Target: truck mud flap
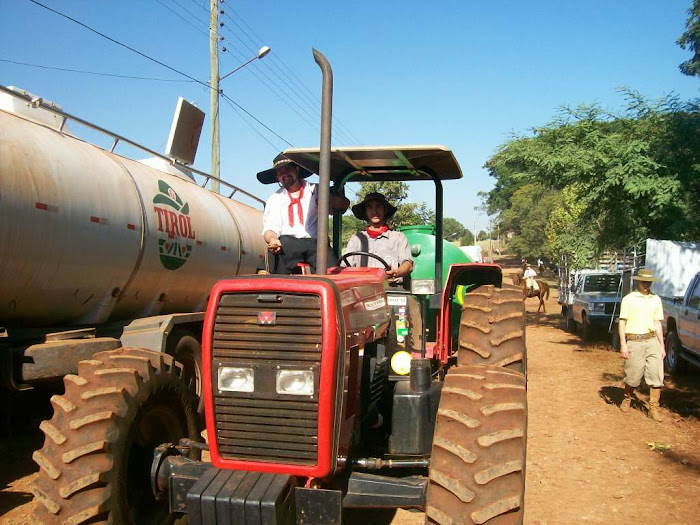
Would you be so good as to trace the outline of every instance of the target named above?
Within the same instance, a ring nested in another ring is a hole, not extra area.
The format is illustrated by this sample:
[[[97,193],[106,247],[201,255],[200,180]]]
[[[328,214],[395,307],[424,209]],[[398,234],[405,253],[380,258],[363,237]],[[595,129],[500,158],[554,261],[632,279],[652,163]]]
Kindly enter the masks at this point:
[[[297,481],[289,475],[225,470],[210,468],[192,486],[186,496],[186,508],[190,525],[232,525],[236,524],[257,525],[286,525],[295,523],[294,500],[294,487]]]

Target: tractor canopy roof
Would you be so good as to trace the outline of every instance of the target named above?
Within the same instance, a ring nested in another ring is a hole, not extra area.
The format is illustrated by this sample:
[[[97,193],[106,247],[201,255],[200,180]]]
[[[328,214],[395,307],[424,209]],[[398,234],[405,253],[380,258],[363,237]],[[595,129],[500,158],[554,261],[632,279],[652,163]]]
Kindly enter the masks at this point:
[[[331,147],[331,180],[339,186],[349,182],[391,181],[440,180],[461,179],[462,173],[459,165],[451,150],[442,145],[424,145],[420,146],[384,146],[362,147]],[[282,152],[285,156],[313,173],[319,173],[319,148],[293,148]]]

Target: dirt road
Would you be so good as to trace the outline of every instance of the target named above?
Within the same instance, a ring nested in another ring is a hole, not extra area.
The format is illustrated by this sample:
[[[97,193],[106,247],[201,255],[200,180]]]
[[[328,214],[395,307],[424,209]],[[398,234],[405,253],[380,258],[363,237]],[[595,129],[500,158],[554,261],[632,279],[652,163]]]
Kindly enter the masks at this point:
[[[573,524],[584,523],[600,524],[661,523],[670,525],[700,523],[700,370],[675,381],[669,378],[661,400],[665,422],[656,423],[646,417],[640,401],[631,412],[623,415],[617,407],[622,395],[621,382],[622,359],[604,339],[584,345],[577,336],[565,332],[554,293],[547,302],[548,314],[536,314],[537,304],[535,298],[526,301],[528,327],[527,340],[529,355],[528,399],[529,407],[528,453],[525,524],[532,525]],[[31,524],[32,498],[29,487],[37,469],[30,458],[32,450],[42,445],[42,435],[37,429],[40,418],[35,401],[30,411],[18,409],[13,415],[16,432],[12,439],[0,438],[3,467],[0,471],[0,524]],[[393,523],[406,525],[423,523],[422,513],[399,511]],[[639,400],[647,401],[647,393],[640,393]]]

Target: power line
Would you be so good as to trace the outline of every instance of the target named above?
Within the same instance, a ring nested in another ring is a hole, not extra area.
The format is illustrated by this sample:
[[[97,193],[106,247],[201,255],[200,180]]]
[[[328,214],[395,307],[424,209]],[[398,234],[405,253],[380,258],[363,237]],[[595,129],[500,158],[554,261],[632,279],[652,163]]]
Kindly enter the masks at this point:
[[[184,82],[188,83],[193,82],[192,80],[170,79],[166,79],[150,77],[145,77],[126,75],[115,74],[82,70],[41,65],[37,64],[32,64],[23,62],[0,58],[0,62],[3,62],[30,67],[52,70],[77,73],[87,74],[99,76],[114,77],[119,78],[139,80],[144,80],[164,82]]]
[[[306,93],[302,91],[293,91],[301,100],[310,101],[311,106],[313,111],[320,111],[320,103],[313,93],[296,75],[283,60],[275,54],[271,63],[275,65],[282,75],[288,79],[292,84],[296,84],[302,88]],[[240,24],[224,11],[224,16],[233,22],[246,36],[251,42],[256,43],[255,37],[257,40],[257,45],[261,45],[262,39],[246,22],[241,15],[236,12],[230,5],[228,8],[245,26],[250,32],[246,31]],[[343,135],[351,142],[361,143],[336,116],[332,118],[337,125],[337,132]],[[285,73],[280,67],[277,62],[285,67],[289,72],[289,74]],[[272,69],[269,62],[264,65],[270,69]],[[304,100],[300,95],[304,94]],[[254,39],[250,34],[254,34]]]
[[[232,104],[242,111],[247,115],[255,120],[255,121],[288,145],[291,147],[295,147],[291,143],[282,137],[273,130],[267,126],[244,108],[237,103],[232,99],[225,94],[226,93],[221,93],[221,96],[226,100]]]
[[[208,84],[191,76],[168,65],[137,50],[110,37],[71,17],[53,9],[35,0],[28,0],[31,2],[45,9],[71,21],[108,40],[137,54],[168,69],[209,88],[212,88]]]
[[[284,63],[271,52],[272,62],[282,75],[290,81],[275,82],[262,70],[248,70],[252,74],[286,105],[315,130],[320,129],[315,116],[320,110],[320,102],[315,102],[304,93],[289,88],[289,84],[295,83],[279,66],[276,62]],[[244,28],[223,9],[221,11],[224,16],[233,23],[251,42],[256,43],[251,33],[258,39],[257,45],[261,45],[262,39],[245,21],[236,11],[231,8],[247,29]],[[350,143],[359,141],[348,132],[344,132],[345,127],[338,118],[334,116],[333,120],[338,124],[336,131],[339,135],[343,135]],[[240,46],[221,34],[220,38],[224,41],[244,59],[248,58]],[[234,36],[248,52],[255,52],[243,39],[223,24],[222,31]],[[196,0],[190,0],[195,6],[205,13],[210,12]],[[282,77],[270,67],[270,60],[265,62],[264,67],[271,71],[274,75],[281,79]],[[286,92],[289,91],[310,108],[310,112]],[[179,4],[176,0],[172,0],[175,4],[179,5],[195,18],[201,21],[196,15]],[[297,81],[307,92],[312,93],[292,72]],[[297,107],[304,113],[306,117],[296,109],[290,103]],[[262,79],[261,75],[265,77],[266,81]],[[223,48],[224,53],[227,48]]]
[[[141,52],[106,35],[69,16],[46,6],[35,0],[28,0],[31,2],[43,8],[69,20],[110,41],[138,54],[143,57],[183,76],[210,89],[214,89],[211,85],[195,78]],[[275,132],[247,110],[222,92],[221,94],[229,103],[234,105],[241,111],[242,111],[259,124],[293,148],[292,144]]]
[[[170,11],[176,16],[192,27],[192,28],[208,37],[209,35],[203,30],[194,25],[192,22],[181,15],[169,6],[164,3],[160,0],[156,0],[157,2]]]
[[[196,20],[203,23],[208,27],[209,25],[209,21],[207,16],[207,20],[203,20],[176,0],[171,0],[171,1],[183,10],[189,14]]]

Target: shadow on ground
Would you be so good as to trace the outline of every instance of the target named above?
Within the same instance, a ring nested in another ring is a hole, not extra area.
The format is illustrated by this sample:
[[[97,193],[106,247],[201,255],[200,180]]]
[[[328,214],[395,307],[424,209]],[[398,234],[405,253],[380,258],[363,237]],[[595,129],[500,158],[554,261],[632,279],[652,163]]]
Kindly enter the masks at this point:
[[[666,379],[666,385],[661,394],[661,406],[683,418],[694,418],[700,420],[700,379],[696,377],[686,377],[682,376],[678,378]],[[603,379],[607,381],[619,381],[621,386],[604,386],[599,391],[599,395],[607,404],[619,406],[623,397],[623,389],[621,385],[623,376],[615,374],[603,373]],[[647,413],[646,404],[639,399],[633,398],[632,407]],[[635,391],[647,396],[649,388],[643,384]]]

